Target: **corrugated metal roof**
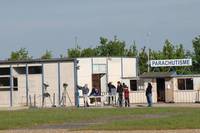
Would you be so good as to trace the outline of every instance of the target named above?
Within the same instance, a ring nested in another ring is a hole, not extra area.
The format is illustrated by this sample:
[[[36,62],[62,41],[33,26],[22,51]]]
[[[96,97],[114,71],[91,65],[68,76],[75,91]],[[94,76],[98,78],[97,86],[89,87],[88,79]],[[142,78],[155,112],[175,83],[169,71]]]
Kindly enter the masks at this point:
[[[184,75],[179,75],[175,73],[177,72],[145,72],[147,73],[142,73],[144,74],[140,75],[140,78],[169,78],[178,77],[176,78],[181,77],[200,77],[200,74],[196,74]]]
[[[169,77],[173,77],[177,74],[174,72],[147,72],[143,73],[140,77],[141,78],[164,78]]]
[[[24,60],[13,61],[7,60],[2,60],[0,61],[0,65],[4,65],[17,64],[24,64],[29,63],[27,64],[42,63],[46,63],[61,62],[72,62],[76,59],[70,58],[55,58],[53,59],[38,59]]]

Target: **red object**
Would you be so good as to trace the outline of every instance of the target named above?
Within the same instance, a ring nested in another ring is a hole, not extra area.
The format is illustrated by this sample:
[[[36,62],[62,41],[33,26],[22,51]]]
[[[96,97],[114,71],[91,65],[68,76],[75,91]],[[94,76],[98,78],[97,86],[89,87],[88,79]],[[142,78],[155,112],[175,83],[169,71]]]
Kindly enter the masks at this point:
[[[129,91],[127,87],[124,91],[124,96],[125,98],[129,98]]]

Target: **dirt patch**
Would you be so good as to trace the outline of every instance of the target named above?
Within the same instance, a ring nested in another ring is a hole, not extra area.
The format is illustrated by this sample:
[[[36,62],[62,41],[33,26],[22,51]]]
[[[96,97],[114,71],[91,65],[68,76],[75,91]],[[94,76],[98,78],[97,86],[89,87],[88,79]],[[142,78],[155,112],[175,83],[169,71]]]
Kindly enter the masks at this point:
[[[177,114],[175,113],[164,113],[162,114],[152,114],[136,115],[119,115],[115,116],[103,117],[96,119],[89,120],[85,120],[77,122],[68,122],[61,124],[46,124],[38,126],[36,126],[29,129],[71,129],[69,130],[85,128],[89,126],[103,124],[110,123],[115,121],[119,121],[136,120],[151,119],[164,118],[169,117]]]

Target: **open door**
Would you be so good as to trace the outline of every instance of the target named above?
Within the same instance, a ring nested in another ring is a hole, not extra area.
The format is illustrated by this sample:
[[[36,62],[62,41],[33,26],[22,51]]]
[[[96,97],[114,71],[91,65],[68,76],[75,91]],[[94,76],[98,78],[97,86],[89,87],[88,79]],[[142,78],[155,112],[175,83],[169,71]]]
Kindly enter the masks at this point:
[[[163,78],[158,78],[156,79],[157,85],[157,101],[160,102],[165,102],[165,79]]]
[[[92,74],[92,88],[94,88],[94,87],[98,89],[100,93],[101,91],[101,74]]]

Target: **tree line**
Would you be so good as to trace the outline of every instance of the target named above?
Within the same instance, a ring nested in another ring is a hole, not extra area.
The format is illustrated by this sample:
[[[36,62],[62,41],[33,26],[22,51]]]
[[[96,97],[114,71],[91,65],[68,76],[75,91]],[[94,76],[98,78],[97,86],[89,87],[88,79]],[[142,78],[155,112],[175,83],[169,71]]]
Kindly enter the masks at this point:
[[[70,58],[85,57],[103,57],[101,56],[108,57],[112,56],[115,57],[136,57],[138,58],[139,68],[140,74],[147,72],[148,66],[148,56],[150,60],[153,59],[174,59],[191,58],[193,61],[193,65],[188,67],[189,66],[183,67],[168,67],[150,68],[150,71],[157,72],[164,72],[175,71],[179,74],[195,74],[200,73],[200,35],[199,35],[192,40],[193,50],[186,50],[183,46],[182,44],[173,44],[171,41],[167,40],[164,42],[163,47],[161,50],[155,50],[146,48],[145,46],[139,50],[138,49],[136,44],[134,41],[128,48],[125,41],[119,40],[115,35],[113,39],[109,40],[109,39],[104,37],[100,37],[100,39],[99,44],[95,47],[82,48],[79,46],[74,47],[76,48],[71,48],[67,49],[67,53],[65,57],[65,55],[60,55],[60,58],[64,58],[66,57]],[[19,49],[19,50],[11,52],[10,56],[8,60],[28,60],[33,59],[33,57],[29,55],[28,49],[24,48]],[[39,58],[44,59],[49,59],[53,58],[52,51],[50,51],[46,50],[46,52]]]

